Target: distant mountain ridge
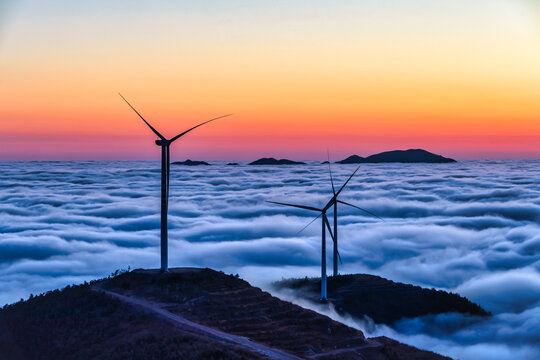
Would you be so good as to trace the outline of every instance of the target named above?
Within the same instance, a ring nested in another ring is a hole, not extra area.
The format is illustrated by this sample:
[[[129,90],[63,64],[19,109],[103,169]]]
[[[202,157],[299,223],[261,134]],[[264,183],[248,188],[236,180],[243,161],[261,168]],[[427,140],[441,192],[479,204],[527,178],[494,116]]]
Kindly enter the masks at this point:
[[[294,161],[287,159],[282,159],[278,160],[274,158],[270,157],[271,158],[262,158],[252,162],[247,165],[294,165],[305,164],[305,162],[300,162]]]
[[[189,159],[186,159],[188,160],[182,162],[182,161],[173,162],[172,164],[175,165],[180,165],[193,166],[206,165],[210,165],[210,164],[204,161],[193,161]]]
[[[371,155],[365,158],[357,155],[352,155],[340,161],[336,161],[337,164],[381,163],[390,163],[394,162],[399,163],[451,163],[456,162],[456,160],[432,153],[422,149],[409,149],[407,150],[396,150],[383,152]],[[246,165],[302,165],[306,164],[305,162],[286,159],[278,159],[271,157],[267,157],[254,160]],[[204,161],[193,161],[188,159],[185,161],[178,161],[171,163],[174,165],[199,166],[197,165],[212,165]],[[225,165],[241,165],[236,162],[230,162]],[[328,164],[328,160],[321,163]]]
[[[456,160],[432,153],[422,149],[410,149],[406,150],[396,150],[383,152],[371,155],[365,158],[355,155],[350,156],[344,160],[338,161],[335,163],[344,164],[371,163],[389,163],[393,162],[402,163],[451,163],[456,162]]]

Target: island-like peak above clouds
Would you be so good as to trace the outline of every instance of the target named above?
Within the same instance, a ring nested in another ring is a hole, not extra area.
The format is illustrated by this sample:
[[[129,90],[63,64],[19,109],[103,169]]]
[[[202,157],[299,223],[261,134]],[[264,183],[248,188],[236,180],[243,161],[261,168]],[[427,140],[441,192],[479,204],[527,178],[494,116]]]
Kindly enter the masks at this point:
[[[342,164],[367,163],[387,163],[391,162],[406,163],[451,163],[456,162],[456,160],[432,153],[422,149],[411,149],[407,150],[397,150],[378,153],[364,158],[357,155],[353,155],[343,160],[336,162]]]
[[[250,165],[291,165],[306,164],[303,162],[299,162],[286,159],[282,159],[278,160],[274,158],[262,158],[247,164]]]
[[[210,164],[204,161],[193,161],[189,159],[186,159],[188,160],[182,162],[182,161],[173,162],[172,164],[175,165],[184,165],[191,166],[206,165],[210,165]]]
[[[402,319],[409,318],[415,318],[431,314],[458,313],[480,316],[486,316],[490,314],[478,305],[457,294],[400,283],[369,274],[352,274],[328,277],[329,296],[328,301],[334,305],[338,312],[360,318],[367,316],[376,322],[391,325]],[[320,278],[300,278],[279,281],[273,284],[278,289],[293,289],[296,295],[318,304]]]

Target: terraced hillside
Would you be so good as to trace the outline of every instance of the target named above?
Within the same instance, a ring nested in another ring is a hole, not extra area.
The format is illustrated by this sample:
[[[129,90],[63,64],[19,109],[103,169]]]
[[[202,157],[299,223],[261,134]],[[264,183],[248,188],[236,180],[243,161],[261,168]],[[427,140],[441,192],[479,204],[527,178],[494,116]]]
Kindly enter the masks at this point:
[[[444,359],[436,354],[416,349],[386,338],[366,339],[361,331],[349,327],[317,313],[278,299],[238,278],[208,269],[183,269],[172,269],[166,274],[161,274],[157,271],[137,270],[117,276],[98,285],[104,289],[127,297],[141,299],[156,304],[167,311],[199,324],[230,334],[246,337],[257,343],[273,348],[280,349],[301,358],[344,359]]]
[[[89,285],[81,285],[54,291],[35,297],[26,301],[7,306],[0,310],[0,360],[57,360],[108,359],[112,360],[131,359],[149,360],[156,359],[168,360],[179,359],[191,360],[200,359],[243,359],[247,360],[267,358],[257,352],[176,326],[162,318],[125,304],[121,301],[105,294],[91,290]]]

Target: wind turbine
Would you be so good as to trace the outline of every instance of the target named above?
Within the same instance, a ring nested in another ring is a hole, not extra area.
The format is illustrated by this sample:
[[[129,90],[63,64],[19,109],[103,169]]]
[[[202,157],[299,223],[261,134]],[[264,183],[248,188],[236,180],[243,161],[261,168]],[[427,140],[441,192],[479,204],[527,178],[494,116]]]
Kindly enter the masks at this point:
[[[327,210],[334,206],[334,228],[337,229],[337,204],[338,202],[361,210],[380,219],[378,216],[366,210],[346,202],[336,199],[359,169],[361,167],[357,167],[353,173],[336,193],[331,175],[331,179],[333,196],[325,206],[321,209],[309,206],[285,203],[270,201],[266,201],[270,203],[282,205],[299,208],[312,211],[316,211],[321,213],[303,228],[298,232],[300,233],[320,217],[322,216],[322,233],[321,256],[321,301],[327,301],[327,285],[326,262],[326,236],[325,225],[328,230],[334,242],[334,275],[337,275],[337,259],[341,260],[337,245],[337,238],[334,231],[333,233],[331,229],[326,214]]]
[[[159,138],[158,140],[155,140],[156,145],[161,146],[161,225],[160,229],[161,235],[161,272],[168,272],[168,228],[167,224],[168,202],[169,186],[170,164],[170,146],[173,142],[194,129],[212,121],[232,115],[232,114],[223,115],[203,122],[183,132],[170,139],[167,139],[162,135],[144,119],[138,111],[119,93],[120,96]]]
[[[333,203],[329,206],[333,206],[333,225],[334,229],[333,234],[333,276],[338,276],[338,258],[340,263],[342,262],[339,254],[338,247],[338,235],[337,204],[340,203],[344,205],[350,206],[360,210],[373,216],[383,221],[383,219],[376,215],[364,209],[349,203],[343,201],[338,199],[338,196],[341,192],[347,183],[350,179],[341,187],[337,193],[336,193],[334,185],[330,162],[330,157],[328,153],[328,164],[333,196],[329,203]],[[351,179],[359,168],[359,166],[351,176]]]

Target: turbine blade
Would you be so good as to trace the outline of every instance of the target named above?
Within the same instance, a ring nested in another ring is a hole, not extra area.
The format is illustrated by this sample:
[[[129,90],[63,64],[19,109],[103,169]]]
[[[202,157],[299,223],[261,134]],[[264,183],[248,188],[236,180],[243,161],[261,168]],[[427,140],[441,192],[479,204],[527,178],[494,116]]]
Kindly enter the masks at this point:
[[[351,176],[350,176],[340,189],[338,191],[335,195],[336,198],[345,187],[352,178],[356,173],[359,170],[360,166],[358,166]]]
[[[337,253],[340,264],[343,264],[340,253],[339,252],[338,250]]]
[[[335,238],[332,231],[328,220],[326,215],[323,216],[323,221],[324,221],[328,230],[333,241],[335,242]]]
[[[144,119],[130,103],[119,93],[119,94],[122,98],[131,108],[147,125],[160,139],[165,140],[166,140],[164,136],[163,136],[153,127]]]
[[[371,212],[367,210],[354,205],[343,201],[341,200],[337,200],[338,204],[339,203],[353,207],[362,211],[379,219],[384,222],[384,219],[383,219]]]
[[[170,144],[171,143],[182,136],[198,127],[215,120],[233,115],[234,114],[228,114],[226,115],[220,116],[206,121],[195,126],[181,133],[169,140]]]
[[[316,217],[300,230],[295,234],[300,234],[302,232],[314,222],[323,214],[321,212],[320,214],[316,216]]]
[[[267,201],[265,202],[282,205],[299,208],[308,210],[321,212],[323,210],[312,207],[300,205],[291,204],[278,202],[271,201]]]
[[[332,170],[331,172],[330,158],[329,151],[327,151],[328,159],[328,165],[330,177],[332,188],[332,190],[335,197],[336,193],[333,181]]]

